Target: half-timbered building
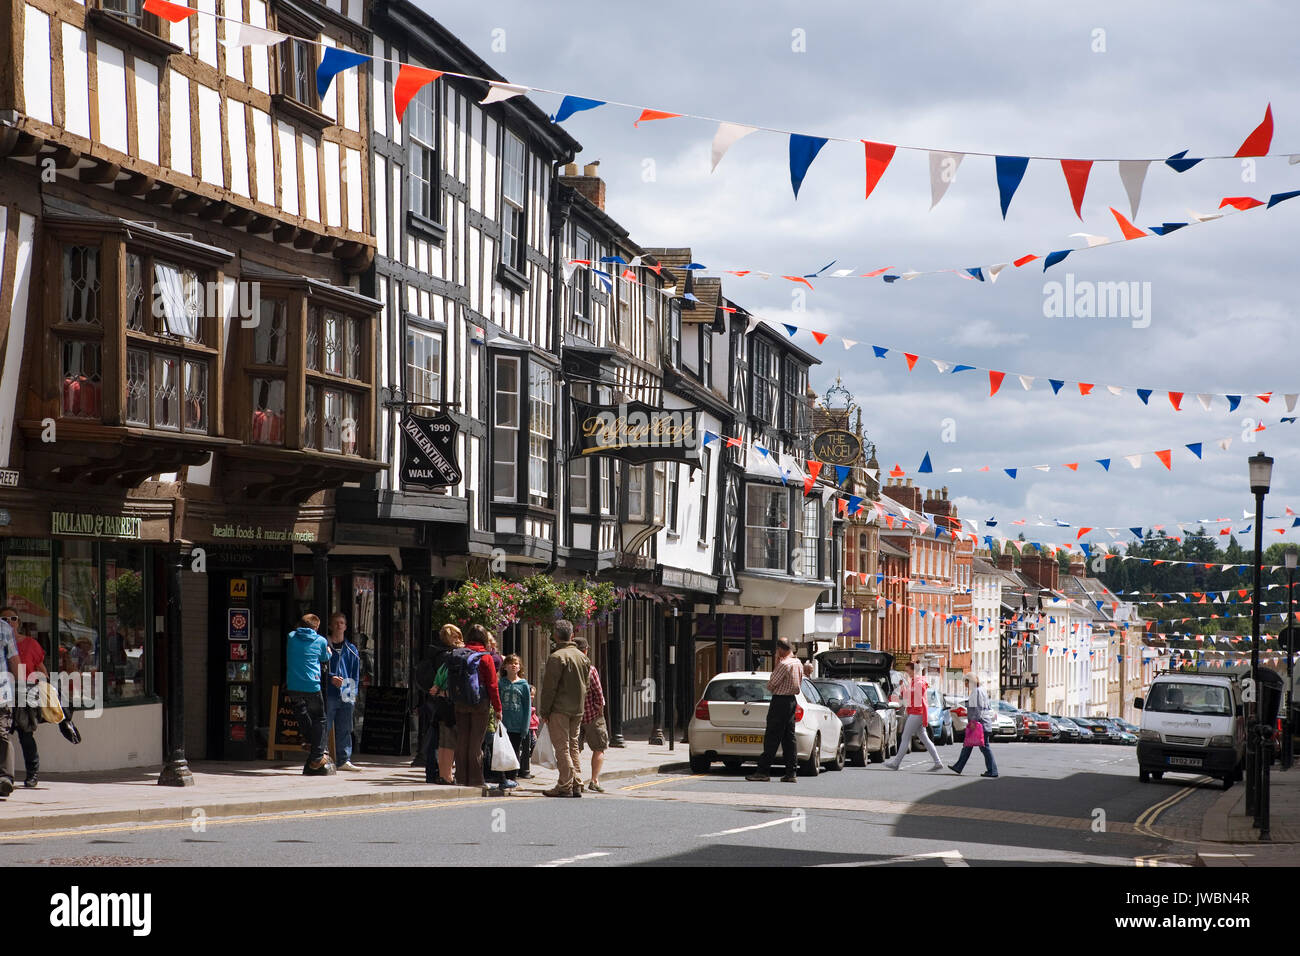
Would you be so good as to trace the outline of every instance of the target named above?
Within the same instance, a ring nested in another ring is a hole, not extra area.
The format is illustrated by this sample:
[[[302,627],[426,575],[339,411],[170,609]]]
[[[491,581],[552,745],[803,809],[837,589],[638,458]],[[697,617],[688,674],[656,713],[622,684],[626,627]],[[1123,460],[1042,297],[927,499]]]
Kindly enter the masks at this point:
[[[197,12],[174,24],[145,11],[141,0],[11,0],[0,31],[0,475],[0,591],[45,648],[51,668],[103,680],[103,716],[83,722],[84,746],[49,749],[50,770],[159,764],[164,758],[164,701],[167,711],[165,782],[184,782],[184,756],[250,756],[264,751],[273,688],[284,679],[284,635],[302,611],[347,613],[363,648],[385,625],[369,584],[333,561],[335,488],[364,481],[380,467],[376,429],[376,303],[358,282],[373,260],[366,130],[370,89],[356,69],[339,74],[321,95],[315,73],[325,48],[370,49],[365,0],[196,0]],[[240,24],[274,30],[288,38],[272,45]]]

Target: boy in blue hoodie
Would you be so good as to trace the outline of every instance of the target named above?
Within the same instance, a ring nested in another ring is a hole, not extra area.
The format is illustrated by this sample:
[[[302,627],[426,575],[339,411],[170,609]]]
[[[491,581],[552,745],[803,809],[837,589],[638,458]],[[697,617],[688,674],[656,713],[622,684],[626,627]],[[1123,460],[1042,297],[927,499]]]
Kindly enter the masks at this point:
[[[300,730],[310,745],[310,753],[303,771],[305,775],[327,775],[335,772],[325,753],[326,725],[321,683],[322,670],[328,667],[330,656],[327,641],[317,631],[321,622],[316,615],[310,613],[303,615],[298,627],[287,636],[287,662],[286,695],[294,704],[298,716]]]
[[[350,762],[354,708],[358,694],[361,669],[360,654],[355,645],[345,640],[348,619],[341,613],[337,612],[330,617],[329,642],[329,677],[326,687],[326,738],[330,729],[334,729],[337,770],[354,771],[360,769]]]

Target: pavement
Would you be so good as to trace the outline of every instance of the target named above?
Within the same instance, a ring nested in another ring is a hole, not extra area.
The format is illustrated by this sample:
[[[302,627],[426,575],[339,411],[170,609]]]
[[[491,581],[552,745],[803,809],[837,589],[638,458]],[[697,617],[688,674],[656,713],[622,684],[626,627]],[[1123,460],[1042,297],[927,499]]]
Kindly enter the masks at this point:
[[[425,784],[423,767],[410,766],[410,757],[353,755],[358,772],[341,772],[328,776],[303,776],[301,761],[196,761],[189,764],[196,784],[187,788],[158,786],[159,771],[138,769],[76,774],[40,774],[38,787],[26,789],[19,782],[10,798],[0,801],[0,834],[121,824],[171,823],[221,817],[251,816],[289,811],[422,803],[478,797],[482,792],[474,788]],[[625,747],[607,749],[601,784],[660,770],[674,771],[686,768],[686,745],[678,743],[674,749],[630,740]],[[522,795],[551,788],[557,781],[556,771],[533,766],[534,779],[523,781],[515,792]],[[589,770],[589,752],[583,750],[582,765],[584,780]]]
[[[1261,844],[1253,816],[1246,813],[1245,806],[1246,789],[1244,784],[1235,785],[1219,797],[1205,813],[1196,864],[1200,866],[1226,867],[1257,866],[1293,866],[1300,863],[1300,763],[1288,771],[1282,771],[1276,763],[1270,775],[1270,841]]]

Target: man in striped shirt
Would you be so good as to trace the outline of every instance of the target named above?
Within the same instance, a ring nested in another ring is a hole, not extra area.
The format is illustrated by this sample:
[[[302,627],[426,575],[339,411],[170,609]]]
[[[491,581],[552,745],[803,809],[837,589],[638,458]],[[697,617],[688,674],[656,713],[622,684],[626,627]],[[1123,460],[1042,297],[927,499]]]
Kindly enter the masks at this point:
[[[803,669],[798,659],[793,656],[791,643],[782,637],[776,644],[776,664],[767,684],[771,697],[768,710],[763,751],[759,761],[759,770],[745,779],[752,781],[770,781],[769,771],[779,742],[786,770],[781,782],[795,783],[797,779],[795,774],[797,757],[795,734],[796,695],[799,693],[803,677]]]

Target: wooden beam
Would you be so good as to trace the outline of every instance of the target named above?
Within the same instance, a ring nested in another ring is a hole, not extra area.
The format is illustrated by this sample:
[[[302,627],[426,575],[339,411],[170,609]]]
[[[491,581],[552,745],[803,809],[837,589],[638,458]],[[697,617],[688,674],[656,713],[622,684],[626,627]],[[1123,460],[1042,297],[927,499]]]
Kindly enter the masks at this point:
[[[55,162],[56,169],[68,169],[76,167],[81,157],[80,153],[65,145],[55,146],[52,152]]]
[[[187,193],[182,198],[175,200],[172,204],[174,210],[183,214],[192,214],[197,212],[206,205],[209,201],[206,197],[196,193]]]
[[[254,220],[256,214],[249,210],[230,205],[221,223],[226,227],[237,228],[246,226]]]
[[[276,226],[277,220],[270,217],[258,214],[252,220],[247,226],[247,231],[252,234],[260,234],[269,232]]]
[[[91,167],[86,167],[79,170],[80,181],[84,183],[103,184],[114,182],[121,170],[120,165],[97,160],[95,160],[95,165]]]
[[[294,239],[293,243],[295,248],[304,250],[308,249],[312,249],[316,246],[319,237],[312,233],[306,230],[301,230]],[[317,249],[313,251],[321,251]]]
[[[45,146],[44,140],[29,133],[19,132],[16,143],[7,155],[19,157],[34,156],[39,154]]]
[[[170,205],[180,194],[181,190],[177,187],[165,184],[159,183],[154,189],[145,196],[146,201],[156,204],[163,205]]]
[[[199,212],[199,218],[205,220],[211,221],[223,218],[229,210],[230,206],[224,201],[219,200],[212,202]]]
[[[329,236],[313,236],[314,242],[312,246],[313,252],[322,254],[331,252],[337,246],[338,241],[335,237]]]
[[[144,196],[156,183],[151,177],[137,173],[130,173],[127,179],[117,181],[114,185],[114,189],[121,194],[131,196]]]
[[[298,234],[298,227],[287,223],[282,223],[274,227],[272,234],[272,240],[278,243],[287,243],[293,240]]]

